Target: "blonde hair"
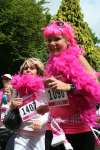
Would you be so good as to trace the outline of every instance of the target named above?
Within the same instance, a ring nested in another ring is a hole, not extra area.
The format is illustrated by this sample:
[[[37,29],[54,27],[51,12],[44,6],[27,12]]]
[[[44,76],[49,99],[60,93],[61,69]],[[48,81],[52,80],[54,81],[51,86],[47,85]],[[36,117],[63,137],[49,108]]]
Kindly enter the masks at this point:
[[[28,65],[35,65],[37,69],[37,74],[43,76],[44,70],[44,64],[40,61],[42,60],[32,57],[34,58],[27,58],[20,67],[20,74],[23,74],[23,71],[27,64]]]

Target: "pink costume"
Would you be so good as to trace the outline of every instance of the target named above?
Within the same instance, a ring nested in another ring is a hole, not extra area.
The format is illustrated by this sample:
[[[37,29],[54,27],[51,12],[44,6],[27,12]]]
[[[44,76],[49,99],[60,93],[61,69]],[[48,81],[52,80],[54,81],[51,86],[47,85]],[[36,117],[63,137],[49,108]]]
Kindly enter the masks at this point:
[[[91,130],[91,125],[92,127],[95,123],[96,115],[96,104],[99,103],[100,103],[100,86],[92,76],[86,72],[82,65],[81,65],[79,60],[78,58],[81,53],[81,49],[77,47],[72,47],[65,49],[60,52],[58,53],[60,54],[50,54],[48,62],[46,66],[46,69],[45,74],[50,77],[52,75],[56,77],[61,75],[60,80],[61,80],[67,83],[74,84],[76,88],[73,92],[68,92],[68,96],[69,104],[68,106],[56,107],[50,109],[51,111],[52,117],[58,122],[60,127],[64,130],[64,133],[69,134],[86,132]]]
[[[59,127],[61,128],[61,132],[63,132],[66,134],[75,134],[87,132],[91,130],[92,130],[92,126],[95,124],[96,116],[96,104],[100,102],[100,86],[96,81],[93,76],[88,73],[82,65],[78,56],[84,54],[84,53],[83,49],[79,48],[79,47],[75,38],[74,31],[70,24],[69,23],[57,20],[52,22],[47,26],[43,29],[43,33],[46,40],[47,39],[49,44],[48,47],[50,46],[54,47],[53,46],[57,47],[59,43],[59,39],[55,39],[60,36],[62,40],[62,37],[67,40],[66,47],[65,49],[60,49],[60,46],[58,50],[58,51],[52,49],[51,48],[49,59],[47,64],[46,67],[45,73],[47,77],[53,76],[58,79],[65,82],[66,83],[72,84],[76,87],[75,90],[67,92],[68,98],[67,96],[66,101],[69,101],[68,105],[62,106],[58,106],[50,108],[52,119],[51,118],[51,127],[54,134],[54,129],[52,126],[53,124],[58,123]],[[66,147],[67,150],[68,150],[73,148]],[[51,88],[50,90],[51,90],[53,94],[54,92]],[[60,98],[60,102],[64,101]],[[54,42],[53,44],[49,43],[50,42]],[[55,121],[54,122],[52,122],[53,119]],[[57,42],[55,41],[58,40]],[[50,98],[52,101],[51,97]],[[49,128],[50,130],[50,125]],[[55,130],[56,132],[56,127]],[[50,41],[49,40],[50,37]]]

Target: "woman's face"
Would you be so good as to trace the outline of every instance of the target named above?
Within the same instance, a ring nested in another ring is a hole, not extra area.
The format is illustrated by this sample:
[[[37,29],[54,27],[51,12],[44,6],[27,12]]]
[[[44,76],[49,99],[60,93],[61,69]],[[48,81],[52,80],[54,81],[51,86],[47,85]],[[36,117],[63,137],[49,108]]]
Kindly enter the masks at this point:
[[[37,75],[37,69],[35,63],[34,65],[32,64],[33,65],[27,64],[26,64],[23,70],[23,73],[21,74],[28,74],[33,75]]]
[[[47,45],[50,52],[54,53],[59,52],[67,47],[67,41],[62,35],[58,35],[56,36],[52,36],[47,39]]]
[[[3,78],[2,80],[3,86],[9,85],[11,81],[11,80],[7,78]]]

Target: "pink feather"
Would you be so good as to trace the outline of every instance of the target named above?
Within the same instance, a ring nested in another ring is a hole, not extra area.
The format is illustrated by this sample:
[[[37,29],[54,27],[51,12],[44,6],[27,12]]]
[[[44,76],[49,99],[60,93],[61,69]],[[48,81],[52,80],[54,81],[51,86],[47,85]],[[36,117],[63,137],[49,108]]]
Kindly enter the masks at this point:
[[[69,92],[69,95],[73,101],[71,104],[72,111],[74,111],[78,109],[81,113],[81,118],[87,122],[91,123],[94,119],[96,114],[94,112],[92,109],[93,108],[95,109],[97,103],[100,103],[100,86],[96,81],[92,75],[88,74],[82,65],[81,65],[79,60],[78,57],[81,53],[81,51],[79,48],[75,47],[71,47],[62,51],[58,54],[57,55],[51,54],[50,54],[48,62],[46,66],[46,68],[45,75],[50,77],[52,75],[56,77],[59,76],[63,76],[59,78],[61,79],[60,80],[64,81],[67,83],[72,83],[74,84],[76,88],[75,92],[74,92],[70,94]]]
[[[43,89],[43,85],[42,78],[38,76],[34,76],[34,77],[31,75],[27,75],[29,74],[25,75],[14,75],[12,81],[12,85],[17,91],[21,97],[24,96],[31,94],[33,94],[36,98],[40,89]]]

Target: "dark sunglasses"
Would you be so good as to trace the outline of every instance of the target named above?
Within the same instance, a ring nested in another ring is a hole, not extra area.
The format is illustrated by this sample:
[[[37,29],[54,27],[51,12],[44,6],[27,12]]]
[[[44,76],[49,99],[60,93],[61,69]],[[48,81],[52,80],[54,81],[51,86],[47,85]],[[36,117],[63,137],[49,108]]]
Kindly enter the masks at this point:
[[[62,27],[64,26],[64,22],[62,21],[57,21],[55,22],[57,26]]]

